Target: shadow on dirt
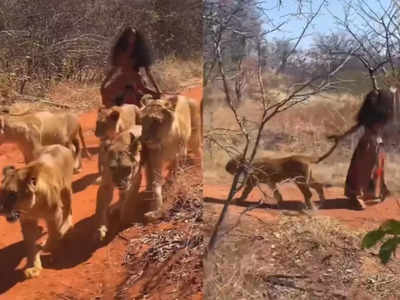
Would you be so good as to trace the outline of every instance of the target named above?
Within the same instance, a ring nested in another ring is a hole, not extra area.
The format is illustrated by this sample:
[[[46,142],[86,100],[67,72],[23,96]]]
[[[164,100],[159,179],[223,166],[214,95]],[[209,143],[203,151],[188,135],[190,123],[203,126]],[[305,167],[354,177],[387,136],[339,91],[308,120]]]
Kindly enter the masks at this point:
[[[92,155],[94,155],[98,154],[99,150],[99,147],[97,146],[93,147],[87,147],[88,152]]]
[[[88,174],[76,180],[72,183],[72,187],[73,193],[77,193],[84,190],[85,189],[90,185],[95,184],[95,181],[99,174],[97,173],[91,173],[93,174]]]
[[[129,212],[131,212],[128,216],[129,224],[125,224],[121,224],[119,220],[119,204],[118,202],[110,206],[109,221],[109,230],[106,239],[102,242],[95,242],[93,238],[96,231],[96,219],[94,215],[82,220],[76,224],[64,242],[65,248],[51,255],[42,255],[42,260],[44,268],[55,269],[59,269],[72,268],[88,260],[96,250],[107,245],[122,231],[127,228],[133,223],[144,223],[144,213],[150,210],[151,202],[149,201],[144,201],[148,196],[148,192],[141,192],[133,203],[131,203]]]
[[[108,244],[115,236],[119,231],[119,227],[117,216],[114,209],[115,205],[110,207],[114,213],[110,214],[109,236],[103,243],[97,242],[93,239],[96,226],[96,219],[94,215],[84,219],[75,224],[74,228],[68,235],[63,242],[63,248],[51,254],[42,254],[42,263],[44,268],[51,269],[61,269],[72,268],[88,260],[96,250]]]
[[[26,252],[24,243],[21,241],[0,249],[0,295],[2,294],[11,288],[17,283],[23,281],[25,278],[22,270],[16,270],[22,259],[26,257]],[[38,238],[42,237],[46,234],[41,226],[38,226]]]
[[[62,249],[52,254],[47,254],[43,253],[41,257],[43,268],[52,269],[63,269],[72,268],[88,260],[96,250],[107,245],[123,230],[129,227],[133,223],[144,223],[144,213],[148,211],[151,207],[151,201],[145,201],[149,195],[149,192],[141,192],[138,196],[130,209],[129,224],[122,226],[119,221],[119,215],[118,202],[110,206],[110,210],[109,223],[110,221],[108,236],[104,242],[95,242],[93,238],[96,226],[96,219],[94,215],[84,219],[75,224],[73,229],[65,238]],[[21,241],[0,249],[0,295],[11,288],[19,282],[24,280],[24,276],[22,270],[16,269],[21,261],[26,255],[24,244]]]
[[[0,271],[0,295],[2,294],[12,287],[17,283],[23,280],[24,278],[23,272],[20,270],[15,270],[25,255],[25,248],[23,242],[15,243],[0,250],[0,262],[1,266]]]
[[[298,201],[289,200],[285,200],[279,208],[276,204],[265,203],[247,202],[237,202],[233,205],[244,207],[249,207],[253,206],[261,209],[264,208],[269,209],[284,210],[288,210],[299,211],[305,208],[304,202]],[[324,204],[320,209],[349,209],[353,210],[353,207],[350,202],[347,198],[337,198],[335,199],[327,199]],[[219,204],[224,204],[226,199],[221,199],[209,197],[205,197],[204,202]],[[317,201],[313,203],[315,203],[317,207],[321,204]]]

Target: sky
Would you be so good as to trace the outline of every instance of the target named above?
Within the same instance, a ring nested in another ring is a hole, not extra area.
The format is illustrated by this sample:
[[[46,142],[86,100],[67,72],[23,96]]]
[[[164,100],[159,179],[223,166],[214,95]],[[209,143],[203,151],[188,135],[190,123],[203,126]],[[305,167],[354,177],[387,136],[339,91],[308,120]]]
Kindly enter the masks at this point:
[[[304,38],[299,47],[304,49],[312,46],[314,36],[319,33],[328,33],[337,31],[341,28],[336,23],[336,21],[332,14],[342,19],[344,15],[343,1],[337,0],[328,0],[328,4],[327,7],[323,7],[319,15],[314,20],[312,26],[307,30],[308,35]],[[287,15],[290,14],[296,13],[298,5],[297,4],[297,0],[282,0],[282,4],[279,8],[276,0],[269,0],[269,4],[265,4],[264,8],[268,10],[268,14],[274,23],[278,24],[287,19]],[[269,35],[270,38],[295,38],[299,36],[305,23],[305,19],[298,19],[292,18],[292,21],[284,26],[280,32],[274,32]],[[377,0],[365,0],[369,7],[375,11],[380,12],[382,9]],[[312,0],[313,10],[317,10],[322,0]],[[357,24],[361,24],[361,19],[357,15],[353,14],[351,20]],[[385,7],[389,6],[391,0],[380,0]]]

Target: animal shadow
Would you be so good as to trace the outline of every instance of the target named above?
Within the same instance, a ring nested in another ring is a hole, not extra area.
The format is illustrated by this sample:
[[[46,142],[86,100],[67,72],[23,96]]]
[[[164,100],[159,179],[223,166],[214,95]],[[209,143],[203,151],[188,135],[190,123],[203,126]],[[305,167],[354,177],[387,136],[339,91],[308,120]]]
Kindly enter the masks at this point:
[[[62,242],[62,247],[58,250],[50,254],[41,254],[43,268],[52,269],[58,269],[56,270],[72,268],[88,260],[92,255],[100,246],[100,245],[93,240],[96,224],[96,220],[95,216],[90,216],[90,217],[83,219],[74,225],[73,229],[67,234]],[[113,224],[116,222],[109,221],[114,232],[115,230]],[[108,240],[106,244],[108,244]]]
[[[98,154],[99,150],[99,147],[97,146],[93,147],[87,147],[88,152],[92,155],[94,155]]]
[[[72,268],[90,259],[93,254],[96,250],[109,244],[117,234],[128,227],[133,223],[141,223],[145,224],[144,213],[150,210],[152,205],[152,201],[145,201],[150,200],[151,195],[147,190],[138,194],[138,197],[130,204],[128,220],[127,224],[123,225],[119,223],[119,210],[118,203],[111,205],[109,219],[109,230],[106,240],[100,243],[96,242],[92,239],[96,228],[96,219],[94,215],[79,221],[67,235],[61,243],[62,247],[53,253],[42,253],[41,258],[43,267],[47,269],[53,269],[58,270]],[[25,280],[23,271],[16,269],[20,263],[26,256],[26,250],[23,241],[21,241],[10,245],[0,250],[0,295],[14,286],[19,282]],[[42,232],[43,236],[47,232]]]
[[[25,246],[23,241],[21,241],[10,245],[0,250],[0,295],[4,293],[11,288],[16,284],[24,280],[24,275],[22,270],[16,270],[22,259],[26,257],[26,251]],[[41,232],[40,236],[43,236],[45,233]],[[39,230],[42,230],[41,226]]]
[[[284,200],[280,206],[276,204],[258,202],[240,201],[233,200],[237,202],[232,204],[243,207],[251,207],[271,209],[278,210],[282,210],[299,211],[304,210],[305,206],[304,202],[300,201],[290,200]],[[318,209],[354,209],[350,202],[347,198],[337,198],[335,199],[329,199],[325,200],[324,205]],[[221,199],[209,197],[205,197],[204,200],[206,202],[218,204],[224,204],[226,199]],[[321,204],[320,201],[313,202],[318,206]]]
[[[119,217],[119,204],[118,202],[110,206],[109,215],[109,225],[106,239],[101,242],[96,242],[93,238],[97,224],[95,216],[89,217],[78,222],[64,240],[64,248],[54,253],[46,255],[42,255],[42,260],[44,268],[53,269],[64,269],[74,267],[88,260],[96,250],[107,245],[123,230],[131,226],[132,223],[141,223],[145,224],[144,213],[150,210],[151,205],[151,201],[143,201],[147,195],[148,192],[141,192],[135,200],[130,203],[129,212],[126,224],[121,224]]]
[[[77,193],[84,190],[87,187],[92,184],[94,184],[95,181],[99,175],[98,173],[91,173],[93,174],[88,174],[76,180],[72,183],[72,189],[74,193]]]
[[[320,205],[320,209],[352,209],[353,211],[354,207],[351,204],[350,200],[346,198],[336,198],[334,199],[327,199],[321,207]],[[319,204],[321,205],[320,201]]]
[[[22,270],[15,270],[21,261],[26,255],[25,248],[22,240],[20,242],[10,245],[0,250],[0,262],[1,266],[0,271],[0,295],[2,294],[11,288],[16,284],[24,279],[24,276]]]

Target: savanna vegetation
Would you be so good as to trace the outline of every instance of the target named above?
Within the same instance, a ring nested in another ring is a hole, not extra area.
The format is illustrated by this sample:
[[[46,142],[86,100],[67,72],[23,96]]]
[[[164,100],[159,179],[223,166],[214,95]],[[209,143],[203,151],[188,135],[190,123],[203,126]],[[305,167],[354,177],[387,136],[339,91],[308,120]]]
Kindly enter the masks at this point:
[[[175,1],[74,1],[20,1],[8,0],[0,2],[0,90],[2,99],[11,101],[17,97],[34,102],[49,98],[55,101],[78,105],[83,102],[92,101],[96,96],[94,89],[98,86],[109,66],[109,52],[117,34],[126,25],[132,26],[143,32],[148,40],[156,66],[155,75],[164,90],[175,91],[184,79],[201,78],[202,70],[202,38],[199,30],[202,26],[201,14],[203,9],[200,1],[181,1],[177,11]],[[83,86],[87,87],[83,96],[75,95]],[[72,99],[66,98],[65,93]]]
[[[394,89],[398,87],[399,60],[396,54],[399,50],[398,35],[399,9],[395,1],[379,1],[375,7],[362,0],[340,1],[333,6],[327,1],[244,1],[205,1],[205,99],[205,191],[220,197],[206,196],[205,211],[211,224],[206,231],[210,236],[206,268],[206,295],[211,299],[307,299],[315,297],[319,299],[385,299],[387,292],[395,298],[399,296],[396,287],[387,285],[375,287],[368,284],[379,282],[378,273],[385,269],[385,276],[397,276],[399,263],[397,259],[391,262],[390,269],[380,265],[379,254],[386,263],[397,245],[397,224],[390,228],[385,225],[367,236],[367,232],[380,224],[369,219],[356,229],[352,226],[340,226],[331,217],[340,213],[321,212],[316,215],[301,212],[272,210],[276,202],[270,190],[259,183],[257,194],[241,207],[232,205],[251,174],[253,158],[263,155],[280,157],[290,153],[305,154],[317,157],[326,152],[333,144],[326,137],[331,134],[345,131],[355,123],[355,115],[366,93],[374,87]],[[344,184],[351,156],[362,132],[358,131],[341,142],[331,156],[313,168],[313,173],[320,181],[332,186],[327,194],[338,196]],[[399,189],[399,171],[397,167],[400,157],[397,144],[399,128],[397,109],[393,122],[385,130],[387,161],[385,167],[386,181],[394,196]],[[237,154],[246,161],[233,178],[225,171],[226,161]],[[318,27],[325,18],[332,18],[333,22],[329,31],[320,32]],[[287,200],[292,203],[294,195],[289,182],[284,182]],[[358,216],[350,214],[339,223],[356,224]],[[328,279],[330,271],[343,275],[342,279]],[[346,261],[328,263],[332,256],[340,260],[342,254]],[[314,280],[322,282],[324,286],[316,287]],[[382,251],[376,244],[383,238]],[[330,253],[320,256],[317,252],[326,250]],[[336,270],[331,266],[342,266],[344,270]],[[339,245],[344,239],[347,246],[343,247]],[[214,202],[223,204],[222,210]],[[391,204],[397,207],[394,199]],[[367,273],[359,272],[368,269]]]

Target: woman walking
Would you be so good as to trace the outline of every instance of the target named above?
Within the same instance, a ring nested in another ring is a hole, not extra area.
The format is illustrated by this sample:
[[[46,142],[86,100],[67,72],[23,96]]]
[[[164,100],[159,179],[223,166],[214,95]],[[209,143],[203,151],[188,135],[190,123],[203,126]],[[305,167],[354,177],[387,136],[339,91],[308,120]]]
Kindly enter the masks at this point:
[[[393,95],[390,91],[375,89],[368,93],[357,115],[357,124],[340,136],[335,135],[330,137],[338,140],[343,138],[349,134],[354,132],[360,127],[364,127],[364,133],[359,142],[353,154],[348,171],[345,184],[345,194],[350,200],[353,207],[360,210],[365,209],[364,200],[368,198],[380,198],[382,202],[389,193],[384,180],[384,166],[385,156],[383,138],[383,130],[385,126],[391,119],[393,115]]]
[[[107,75],[101,86],[101,92],[103,105],[107,107],[114,105],[121,105],[125,103],[140,105],[140,100],[143,95],[150,94],[156,99],[160,97],[161,92],[153,77],[151,70],[152,61],[151,52],[147,42],[143,34],[139,31],[128,26],[121,33],[114,44],[111,51],[111,69]],[[140,69],[143,69],[149,80],[154,87],[155,91],[147,88],[140,74]]]

